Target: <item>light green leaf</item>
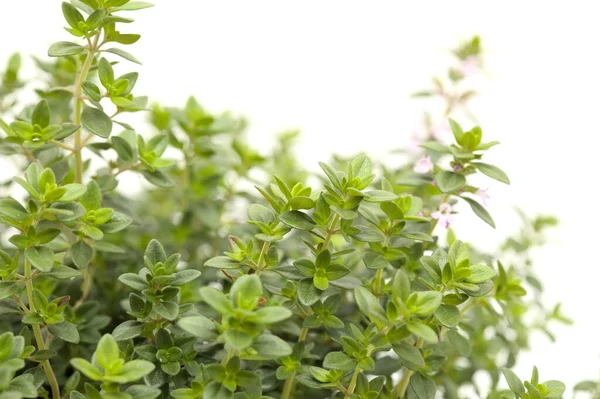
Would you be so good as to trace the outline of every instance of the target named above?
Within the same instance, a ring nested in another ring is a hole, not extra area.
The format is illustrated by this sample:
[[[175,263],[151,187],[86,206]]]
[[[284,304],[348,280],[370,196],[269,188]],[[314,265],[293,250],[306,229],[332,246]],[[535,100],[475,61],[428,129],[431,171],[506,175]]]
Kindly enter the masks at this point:
[[[310,306],[317,302],[320,298],[321,294],[319,290],[314,286],[312,278],[307,278],[300,281],[296,286],[298,298],[301,304],[305,306]]]
[[[524,386],[522,382],[518,376],[508,368],[502,368],[501,370],[511,390],[520,397],[526,393]]]
[[[396,354],[403,360],[408,363],[409,368],[413,369],[417,369],[425,366],[425,361],[419,349],[418,349],[407,342],[403,341],[398,344],[393,345],[393,349]]]
[[[408,330],[412,333],[425,340],[426,341],[434,343],[438,341],[437,335],[433,329],[427,325],[415,320],[416,321],[410,321],[407,325]]]
[[[277,336],[270,334],[263,334],[255,338],[252,346],[258,353],[262,358],[277,359],[283,357],[288,356],[292,354],[292,349],[289,344]]]
[[[308,215],[300,211],[294,210],[282,213],[279,217],[279,220],[283,223],[293,228],[301,230],[309,231],[313,229],[316,225],[315,221]]]
[[[25,250],[25,256],[28,261],[37,269],[43,272],[49,272],[52,268],[54,264],[54,255],[53,251],[49,248],[44,246],[38,246],[34,247],[30,247]]]
[[[100,137],[105,138],[109,137],[112,131],[112,121],[109,116],[105,114],[102,110],[96,108],[90,107],[86,107],[83,111],[81,116],[81,120],[82,124],[86,129]]]
[[[473,165],[480,171],[484,174],[494,179],[506,184],[510,184],[510,180],[506,173],[499,168],[493,165],[485,163],[479,162],[472,162],[471,164]]]
[[[357,364],[355,360],[343,352],[336,351],[334,352],[329,352],[325,357],[323,363],[323,367],[330,369],[343,371],[347,371],[354,370]]]
[[[470,198],[464,197],[460,197],[468,203],[475,214],[481,219],[492,227],[494,228],[496,227],[495,223],[493,219],[487,210],[480,204],[476,201]]]
[[[48,56],[53,57],[59,57],[79,54],[86,49],[82,46],[72,42],[60,41],[62,42],[57,42],[51,45],[48,51]]]
[[[465,281],[476,284],[492,279],[496,276],[495,270],[490,267],[486,265],[472,265],[471,268],[471,276],[466,277]]]
[[[466,178],[462,175],[453,172],[447,171],[443,171],[436,174],[435,178],[438,188],[444,193],[452,192],[457,190],[466,184]]]
[[[104,334],[98,343],[97,348],[95,354],[98,365],[105,369],[110,369],[113,363],[120,358],[119,348],[115,339],[109,334]]]
[[[179,319],[178,326],[185,331],[193,335],[202,339],[215,339],[218,335],[218,331],[216,327],[214,322],[206,317],[201,315],[195,315],[197,316],[186,317]]]
[[[148,374],[155,369],[155,365],[149,361],[141,360],[133,360],[124,364],[120,371],[119,370],[118,376],[122,377],[128,382],[132,382],[138,380],[144,376]]]
[[[73,343],[79,343],[80,339],[79,333],[75,325],[67,321],[62,322],[57,324],[50,324],[47,326],[50,333],[59,338],[65,341]]]

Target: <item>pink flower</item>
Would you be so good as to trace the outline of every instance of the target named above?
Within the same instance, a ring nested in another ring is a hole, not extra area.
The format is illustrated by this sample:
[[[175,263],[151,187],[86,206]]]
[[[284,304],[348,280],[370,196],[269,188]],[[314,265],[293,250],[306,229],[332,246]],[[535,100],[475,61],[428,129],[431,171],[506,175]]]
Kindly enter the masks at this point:
[[[441,203],[438,211],[432,213],[431,216],[434,219],[438,220],[438,222],[446,228],[448,228],[452,222],[453,222],[454,218],[451,213],[451,205],[447,203]]]
[[[465,77],[469,77],[475,75],[481,67],[479,58],[476,56],[471,56],[462,61],[459,67],[459,69]]]
[[[475,194],[479,196],[482,200],[484,206],[487,207],[488,205],[487,200],[491,199],[490,198],[488,191],[490,189],[478,189]]]
[[[429,156],[428,156],[419,160],[415,166],[413,170],[418,173],[427,173],[433,170],[433,164]]]

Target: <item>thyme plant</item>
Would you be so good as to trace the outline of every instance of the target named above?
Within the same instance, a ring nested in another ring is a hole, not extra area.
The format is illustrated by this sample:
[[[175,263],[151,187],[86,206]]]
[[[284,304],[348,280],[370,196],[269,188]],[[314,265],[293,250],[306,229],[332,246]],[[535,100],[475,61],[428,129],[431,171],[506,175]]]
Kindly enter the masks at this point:
[[[4,195],[0,200],[0,398],[140,399],[145,398],[205,399],[312,398],[460,398],[468,390],[489,398],[560,398],[566,387],[556,380],[541,380],[535,367],[531,376],[517,376],[510,370],[536,328],[551,335],[548,324],[553,320],[568,322],[558,306],[548,310],[538,298],[543,287],[532,269],[528,249],[543,242],[544,230],[556,223],[549,217],[524,218],[524,230],[510,237],[498,252],[486,253],[459,239],[451,227],[457,218],[478,217],[493,228],[496,224],[484,204],[488,194],[473,182],[477,174],[509,185],[509,178],[500,168],[487,162],[487,154],[499,142],[489,140],[478,125],[455,122],[453,115],[465,115],[468,100],[475,94],[467,82],[481,68],[482,54],[478,37],[465,42],[454,53],[455,64],[418,97],[436,97],[447,105],[437,121],[427,114],[419,149],[407,154],[403,166],[373,163],[366,154],[319,164],[322,172],[315,175],[304,170],[292,152],[297,132],[281,134],[272,152],[255,149],[244,139],[245,120],[231,113],[213,114],[191,97],[182,108],[150,104],[136,89],[138,59],[124,49],[141,38],[131,30],[134,14],[152,4],[127,0],[75,0],[62,3],[66,40],[51,45],[46,56],[33,59],[44,78],[25,82],[20,74],[21,56],[13,55],[2,73],[0,92],[0,154],[20,170],[16,176],[1,175]],[[134,194],[118,184],[126,174],[143,176],[142,192]],[[22,100],[32,87],[38,99],[33,104]],[[149,116],[147,124],[129,115],[140,111]]]

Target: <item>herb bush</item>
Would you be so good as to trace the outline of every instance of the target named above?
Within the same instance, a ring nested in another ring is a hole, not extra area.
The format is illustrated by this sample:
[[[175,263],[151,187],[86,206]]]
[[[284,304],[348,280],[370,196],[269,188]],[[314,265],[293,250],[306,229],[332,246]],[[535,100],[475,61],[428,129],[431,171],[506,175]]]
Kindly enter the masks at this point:
[[[508,238],[499,251],[487,254],[459,240],[450,226],[455,218],[476,216],[494,228],[494,220],[485,207],[486,192],[469,182],[477,174],[508,184],[510,180],[501,169],[486,162],[486,153],[499,142],[484,140],[479,126],[463,126],[447,116],[464,113],[472,92],[467,79],[480,69],[481,51],[478,37],[466,42],[454,52],[456,62],[444,79],[434,79],[434,88],[416,95],[442,99],[447,106],[442,117],[455,139],[449,145],[431,115],[425,117],[427,129],[418,149],[407,152],[403,166],[375,164],[365,155],[320,164],[323,173],[313,174],[303,169],[293,154],[296,132],[281,134],[271,154],[253,149],[244,139],[245,120],[232,114],[212,114],[191,98],[181,108],[152,105],[134,89],[139,74],[130,70],[138,60],[122,48],[141,38],[131,33],[129,13],[151,6],[147,3],[127,0],[81,0],[61,4],[70,40],[53,43],[46,56],[34,60],[44,79],[25,83],[19,75],[21,58],[14,54],[3,73],[0,91],[0,152],[20,170],[15,177],[2,174],[0,280],[0,398],[173,398],[177,399],[336,398],[459,398],[469,394],[494,398],[560,398],[566,388],[560,381],[539,379],[537,368],[525,383],[510,370],[535,329],[548,333],[550,321],[568,322],[558,306],[548,310],[539,299],[541,286],[530,263],[529,248],[543,243],[545,229],[555,224],[553,217],[523,217],[524,229]],[[138,194],[118,186],[125,174],[139,174],[148,182]],[[22,103],[23,93],[34,86],[38,102]],[[150,116],[149,122],[127,116],[141,111]],[[584,382],[580,389],[594,390],[594,382]]]

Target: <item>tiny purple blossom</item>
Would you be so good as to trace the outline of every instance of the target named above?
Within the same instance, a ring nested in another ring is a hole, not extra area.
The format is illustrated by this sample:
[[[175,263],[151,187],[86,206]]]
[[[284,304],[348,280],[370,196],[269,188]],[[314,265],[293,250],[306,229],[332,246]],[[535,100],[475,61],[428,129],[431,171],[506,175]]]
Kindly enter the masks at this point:
[[[476,195],[478,195],[482,200],[484,206],[487,207],[488,205],[487,199],[488,201],[490,198],[490,194],[489,196],[488,191],[490,189],[479,189],[476,191]]]
[[[448,228],[452,222],[453,222],[454,218],[451,214],[451,208],[450,204],[446,203],[441,203],[438,211],[432,213],[431,216],[434,220],[435,219],[446,228]]]
[[[462,61],[462,62],[459,67],[459,68],[461,72],[465,77],[469,77],[475,75],[480,68],[480,61],[478,57],[476,56],[471,56]]]
[[[433,164],[429,156],[428,156],[419,160],[415,166],[413,170],[418,173],[427,173],[433,170]]]

